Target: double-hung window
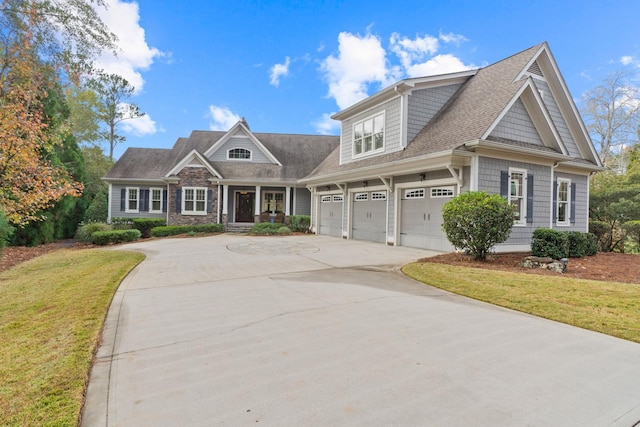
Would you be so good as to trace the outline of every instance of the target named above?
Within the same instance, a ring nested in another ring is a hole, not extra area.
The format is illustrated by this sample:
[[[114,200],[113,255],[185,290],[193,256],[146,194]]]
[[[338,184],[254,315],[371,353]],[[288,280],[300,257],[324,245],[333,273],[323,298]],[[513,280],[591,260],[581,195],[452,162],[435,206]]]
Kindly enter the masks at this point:
[[[275,214],[279,212],[284,212],[284,192],[276,192],[268,191],[264,193],[263,203],[263,207],[262,211],[272,213],[270,214]]]
[[[126,199],[125,212],[134,213],[139,213],[139,187],[126,187]]]
[[[557,225],[570,225],[570,207],[571,193],[570,195],[571,188],[571,184],[570,180],[566,179],[557,179],[557,207],[556,217]]]
[[[353,128],[353,154],[355,157],[374,152],[383,150],[384,146],[384,115],[383,113],[376,115],[355,124]]]
[[[526,222],[526,193],[527,189],[526,182],[526,171],[522,170],[510,169],[509,174],[509,203],[513,206],[515,206],[514,213],[514,225],[524,225]]]
[[[163,207],[163,189],[159,188],[151,188],[150,190],[149,213],[162,213]]]
[[[207,193],[206,188],[190,187],[183,188],[182,213],[187,214],[202,215],[206,214],[206,199]]]

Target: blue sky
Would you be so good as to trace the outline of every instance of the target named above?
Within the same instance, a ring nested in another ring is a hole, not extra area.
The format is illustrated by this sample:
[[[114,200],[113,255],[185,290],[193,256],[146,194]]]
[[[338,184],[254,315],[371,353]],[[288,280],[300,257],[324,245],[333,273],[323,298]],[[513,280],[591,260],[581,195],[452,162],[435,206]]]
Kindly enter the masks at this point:
[[[244,116],[254,132],[338,134],[337,124],[328,119],[330,115],[402,78],[444,73],[485,66],[543,41],[548,42],[574,99],[594,86],[611,71],[623,68],[636,71],[640,66],[640,3],[636,0],[597,1],[582,0],[492,1],[301,1],[221,1],[192,0],[185,2],[154,0],[125,1],[108,0],[109,10],[101,12],[106,23],[120,38],[121,52],[117,59],[106,55],[100,59],[98,66],[128,79],[138,89],[132,99],[147,115],[142,119],[124,122],[121,131],[128,139],[115,150],[118,158],[127,147],[171,148],[177,138],[188,136],[192,130],[226,130]]]

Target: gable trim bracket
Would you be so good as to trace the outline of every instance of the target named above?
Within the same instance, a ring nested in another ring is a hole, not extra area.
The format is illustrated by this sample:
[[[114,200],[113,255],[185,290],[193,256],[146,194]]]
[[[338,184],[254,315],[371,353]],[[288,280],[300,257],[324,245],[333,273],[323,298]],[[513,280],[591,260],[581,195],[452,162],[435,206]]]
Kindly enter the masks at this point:
[[[463,187],[462,169],[459,169],[459,173],[455,171],[457,170],[451,165],[446,165],[447,168],[453,177],[456,181],[459,187]]]
[[[393,177],[387,177],[379,176],[377,177],[381,180],[388,192],[393,192]]]

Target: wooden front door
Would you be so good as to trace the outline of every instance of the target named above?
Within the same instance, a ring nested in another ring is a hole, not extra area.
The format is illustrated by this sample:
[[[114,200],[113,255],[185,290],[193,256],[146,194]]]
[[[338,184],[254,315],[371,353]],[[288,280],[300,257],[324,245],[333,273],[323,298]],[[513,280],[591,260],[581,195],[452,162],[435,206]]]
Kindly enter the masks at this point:
[[[235,222],[254,222],[255,200],[255,192],[236,192],[235,201]]]

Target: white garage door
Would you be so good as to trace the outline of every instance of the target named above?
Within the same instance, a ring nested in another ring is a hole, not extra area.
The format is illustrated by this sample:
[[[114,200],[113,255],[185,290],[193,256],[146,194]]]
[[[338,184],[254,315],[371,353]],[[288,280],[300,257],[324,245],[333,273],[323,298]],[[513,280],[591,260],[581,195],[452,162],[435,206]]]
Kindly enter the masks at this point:
[[[387,191],[374,191],[372,192],[361,192],[353,194],[352,203],[352,229],[351,237],[355,239],[379,242],[386,242],[387,204]]]
[[[343,195],[325,195],[320,198],[319,230],[317,234],[326,235],[330,235],[340,237],[342,236],[342,223],[343,201]]]
[[[450,251],[454,248],[448,241],[442,227],[442,209],[445,203],[453,198],[455,189],[452,185],[445,187],[435,187],[415,188],[402,190],[400,209],[400,245],[443,251]]]

